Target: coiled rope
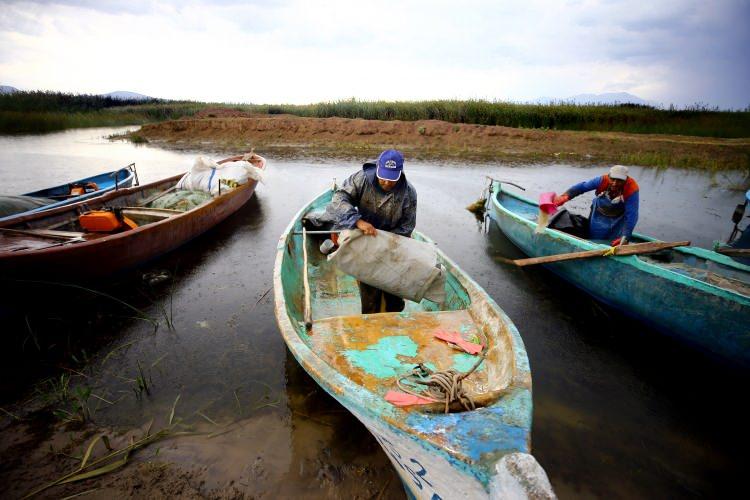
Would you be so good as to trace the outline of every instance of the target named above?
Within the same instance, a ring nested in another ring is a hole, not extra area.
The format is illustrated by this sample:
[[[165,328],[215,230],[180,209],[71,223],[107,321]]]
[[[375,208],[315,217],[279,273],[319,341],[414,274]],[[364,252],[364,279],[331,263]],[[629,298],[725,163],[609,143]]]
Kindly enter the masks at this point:
[[[467,412],[476,408],[473,398],[463,388],[462,382],[477,369],[485,359],[488,351],[488,344],[485,337],[484,347],[477,360],[470,370],[462,372],[452,369],[440,371],[433,371],[422,363],[418,363],[414,368],[411,373],[397,380],[397,386],[403,392],[422,398],[427,397],[444,404],[444,413],[449,413],[451,403],[458,401]],[[407,379],[414,383],[426,386],[426,390],[421,392],[415,391],[401,382]]]

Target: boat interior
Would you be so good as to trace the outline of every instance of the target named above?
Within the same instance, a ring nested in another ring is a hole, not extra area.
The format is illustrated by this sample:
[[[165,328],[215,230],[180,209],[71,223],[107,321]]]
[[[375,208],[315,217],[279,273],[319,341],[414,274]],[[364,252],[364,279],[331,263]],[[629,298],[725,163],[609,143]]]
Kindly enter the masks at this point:
[[[109,208],[116,209],[124,216],[136,223],[139,227],[158,222],[183,213],[209,201],[210,195],[199,199],[197,204],[176,203],[173,208],[162,208],[157,206],[161,200],[176,193],[175,186],[179,176],[162,182],[109,194],[99,199],[94,199],[83,205],[78,205],[62,210],[56,210],[50,213],[41,213],[18,223],[0,228],[0,253],[51,248],[99,239],[111,235],[111,232],[88,232],[81,225],[79,217],[85,211]]]
[[[488,345],[486,358],[472,374],[464,380],[464,386],[479,407],[495,402],[509,386],[514,372],[514,351],[508,326],[475,286],[460,279],[450,262],[442,262],[447,269],[446,302],[438,305],[425,299],[419,303],[406,301],[405,311],[362,315],[358,283],[355,278],[338,270],[318,248],[326,235],[310,235],[306,237],[308,279],[313,322],[310,331],[306,330],[303,321],[304,305],[302,225],[299,221],[289,236],[282,266],[287,312],[296,324],[298,333],[313,351],[331,367],[368,391],[383,396],[390,390],[398,390],[396,380],[411,373],[419,362],[436,372],[451,369],[461,372],[469,371],[479,358],[434,337],[438,331],[457,332],[465,339]],[[410,407],[420,411],[442,411],[442,404]]]
[[[706,283],[745,295],[750,297],[750,273],[737,267],[726,265],[716,261],[686,252],[679,248],[674,248],[653,253],[633,256],[642,261]],[[503,190],[496,194],[498,202],[509,210],[531,221],[536,223],[538,219],[538,206],[513,196]],[[641,243],[652,241],[635,233],[631,243]]]

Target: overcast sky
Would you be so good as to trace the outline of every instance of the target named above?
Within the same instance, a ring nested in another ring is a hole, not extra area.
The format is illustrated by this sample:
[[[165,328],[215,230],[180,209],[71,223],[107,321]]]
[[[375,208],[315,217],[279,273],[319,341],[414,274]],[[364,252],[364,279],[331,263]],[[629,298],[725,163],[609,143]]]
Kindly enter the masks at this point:
[[[655,2],[602,0],[541,1],[533,0],[328,1],[298,0],[195,1],[83,0],[35,1],[0,0],[0,83],[26,90],[42,89],[89,93],[129,90],[157,97],[209,101],[269,103],[304,103],[351,98],[392,100],[455,99],[477,98],[522,101],[546,97],[562,98],[581,93],[628,92],[652,101],[681,106],[700,103],[727,108],[746,108],[750,103],[750,0],[660,0]]]

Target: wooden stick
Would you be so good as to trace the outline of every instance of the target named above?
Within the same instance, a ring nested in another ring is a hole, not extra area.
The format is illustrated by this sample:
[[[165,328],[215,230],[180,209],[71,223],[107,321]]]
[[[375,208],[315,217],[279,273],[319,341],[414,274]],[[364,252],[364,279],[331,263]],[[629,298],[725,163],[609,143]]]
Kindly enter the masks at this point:
[[[22,229],[0,228],[0,232],[45,238],[55,239],[60,240],[60,239],[69,241],[76,240],[82,240],[86,234],[81,232],[61,231],[57,231],[46,229]]]
[[[750,249],[725,248],[718,248],[716,251],[719,253],[730,256],[750,256]]]
[[[303,234],[302,242],[303,254],[303,269],[304,291],[304,318],[305,326],[308,331],[312,328],[312,318],[311,305],[310,290],[308,278],[308,259],[306,247],[306,229],[303,227],[302,235]]]
[[[519,267],[523,267],[531,265],[542,264],[604,256],[610,249],[593,250],[569,253],[522,259],[511,260],[503,258],[496,259]],[[690,245],[690,241],[682,241],[678,242],[650,242],[617,246],[613,255],[620,256],[633,255],[651,253],[671,248]]]
[[[138,204],[140,206],[144,206],[169,193],[173,191],[177,188],[177,185],[174,185],[166,190],[155,194],[143,201]]]

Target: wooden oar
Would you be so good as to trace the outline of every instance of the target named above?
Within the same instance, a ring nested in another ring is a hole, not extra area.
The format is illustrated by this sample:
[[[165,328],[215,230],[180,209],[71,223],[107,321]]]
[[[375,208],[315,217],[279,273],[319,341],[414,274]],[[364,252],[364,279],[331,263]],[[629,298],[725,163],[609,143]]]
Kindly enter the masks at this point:
[[[716,250],[719,253],[730,256],[746,256],[750,257],[750,249],[723,248],[720,248]]]
[[[84,240],[86,233],[81,232],[63,231],[56,231],[48,229],[22,229],[0,228],[0,233],[16,234],[44,238],[72,241]]]
[[[604,256],[611,249],[602,249],[569,253],[522,259],[513,260],[500,257],[496,257],[496,260],[521,267],[538,264],[542,264]],[[652,242],[624,245],[615,247],[614,254],[611,255],[622,256],[651,253],[671,248],[690,245],[690,241],[681,241],[679,242]]]

